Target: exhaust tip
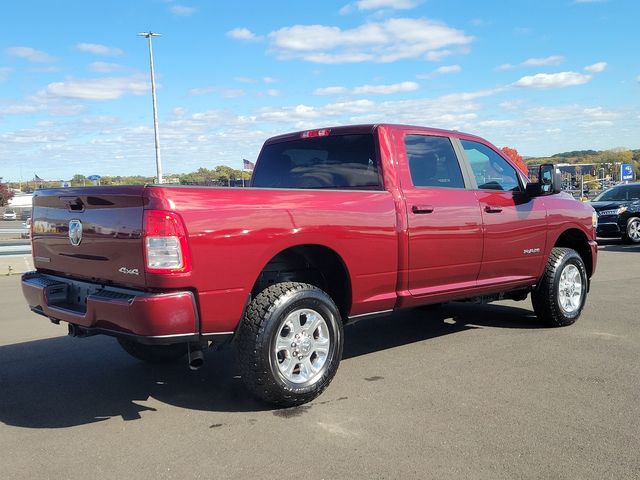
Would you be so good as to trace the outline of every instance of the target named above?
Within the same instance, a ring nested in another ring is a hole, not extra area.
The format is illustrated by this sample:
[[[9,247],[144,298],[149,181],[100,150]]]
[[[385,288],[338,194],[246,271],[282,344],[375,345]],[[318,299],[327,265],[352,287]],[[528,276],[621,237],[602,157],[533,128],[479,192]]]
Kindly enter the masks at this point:
[[[204,356],[202,350],[189,350],[189,368],[194,371],[199,369],[203,366],[204,362]]]

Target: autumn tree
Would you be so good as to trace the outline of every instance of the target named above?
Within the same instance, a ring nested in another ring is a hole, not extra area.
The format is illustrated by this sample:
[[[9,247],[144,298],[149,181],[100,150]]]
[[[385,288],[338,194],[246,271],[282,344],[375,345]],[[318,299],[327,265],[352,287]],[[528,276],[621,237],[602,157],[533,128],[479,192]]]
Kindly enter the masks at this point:
[[[11,190],[6,183],[1,183],[0,181],[0,206],[6,206],[11,199],[13,198],[14,194]]]
[[[518,152],[515,148],[511,148],[506,146],[501,149],[501,151],[526,175],[528,175],[528,169],[525,163],[524,164],[523,158]]]

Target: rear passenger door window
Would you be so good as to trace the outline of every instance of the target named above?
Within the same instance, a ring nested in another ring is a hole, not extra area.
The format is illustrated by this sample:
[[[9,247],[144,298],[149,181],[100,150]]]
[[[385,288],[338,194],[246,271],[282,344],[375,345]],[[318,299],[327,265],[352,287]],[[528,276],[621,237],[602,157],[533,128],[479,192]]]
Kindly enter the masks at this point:
[[[406,135],[404,140],[412,182],[415,187],[433,187],[466,188],[458,160],[450,140],[446,137],[422,135]]]
[[[475,177],[478,189],[487,190],[512,191],[521,191],[521,187],[516,170],[501,156],[491,148],[481,143],[467,140],[460,140]]]

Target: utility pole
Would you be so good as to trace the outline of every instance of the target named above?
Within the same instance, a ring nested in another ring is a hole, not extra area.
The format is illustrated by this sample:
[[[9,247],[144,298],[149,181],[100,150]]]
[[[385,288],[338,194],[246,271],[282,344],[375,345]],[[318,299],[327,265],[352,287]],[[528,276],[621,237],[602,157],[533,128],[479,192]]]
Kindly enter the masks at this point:
[[[160,154],[159,133],[158,129],[157,106],[156,97],[155,80],[152,47],[152,37],[161,35],[162,34],[150,32],[143,32],[138,34],[138,36],[146,37],[148,40],[149,53],[150,69],[153,111],[154,132],[155,138],[155,152],[156,160],[157,178],[156,180],[159,185],[163,183],[161,158]]]

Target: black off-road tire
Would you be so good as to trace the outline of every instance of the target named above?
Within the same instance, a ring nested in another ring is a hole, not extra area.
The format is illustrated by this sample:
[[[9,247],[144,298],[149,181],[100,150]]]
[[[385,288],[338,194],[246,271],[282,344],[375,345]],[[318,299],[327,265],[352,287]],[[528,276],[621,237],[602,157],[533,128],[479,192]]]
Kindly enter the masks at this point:
[[[640,244],[640,238],[637,233],[640,226],[640,217],[632,217],[628,219],[626,231],[622,239],[624,243],[631,244]],[[630,231],[632,232],[630,235]]]
[[[257,397],[279,407],[289,407],[304,404],[319,396],[327,387],[335,375],[341,359],[343,347],[343,329],[341,317],[338,309],[329,295],[313,285],[294,282],[284,282],[270,286],[257,295],[248,306],[236,339],[236,350],[238,363],[242,378],[247,388]],[[281,335],[283,323],[289,316],[305,309],[310,309],[320,314],[325,323],[329,342],[328,352],[323,367],[319,369],[315,376],[305,383],[296,383],[289,380],[280,370],[278,366],[279,359],[276,351],[276,343]]]
[[[588,288],[588,278],[584,262],[578,253],[574,249],[557,247],[552,250],[547,262],[543,276],[531,295],[533,307],[538,319],[553,327],[558,327],[571,325],[579,318],[586,300]],[[576,302],[575,309],[569,311],[560,304],[560,281],[563,271],[568,268],[575,272],[571,266],[576,267],[580,280],[580,299]]]
[[[118,342],[123,349],[129,354],[135,358],[142,361],[155,364],[170,363],[178,360],[184,357],[187,353],[187,344],[153,345],[143,344],[127,338],[117,338]]]

